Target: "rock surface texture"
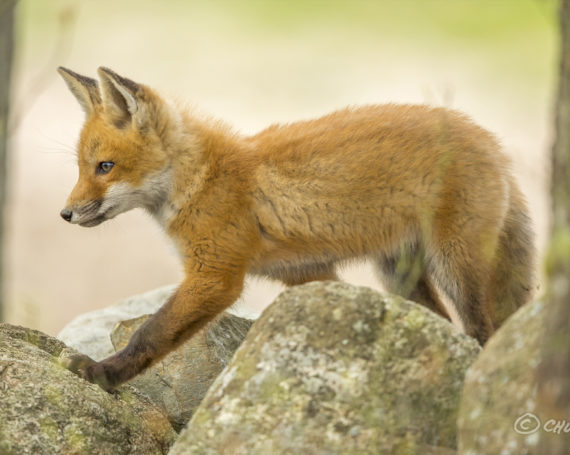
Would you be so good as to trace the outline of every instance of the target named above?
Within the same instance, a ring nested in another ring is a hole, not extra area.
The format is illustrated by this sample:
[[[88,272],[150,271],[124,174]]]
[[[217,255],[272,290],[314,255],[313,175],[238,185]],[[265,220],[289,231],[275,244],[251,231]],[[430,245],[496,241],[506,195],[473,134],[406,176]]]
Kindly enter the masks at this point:
[[[420,306],[395,296],[381,295],[372,290],[335,282],[307,284],[287,290],[266,310],[252,328],[226,370],[217,378],[186,428],[171,450],[171,455],[192,454],[264,455],[305,454],[452,454],[456,446],[456,420],[465,371],[481,350],[476,341],[462,334],[448,322]]]
[[[243,339],[254,320],[239,316],[257,317],[257,315],[237,310],[231,309],[195,336],[144,373],[128,382],[147,396],[165,412],[174,428],[179,431],[188,421],[213,381],[226,365]],[[108,307],[78,316],[58,334],[58,338],[78,351],[89,356],[95,360],[101,360],[113,354],[124,347],[136,329],[153,313],[161,307],[176,289],[176,285],[170,285],[128,298]]]
[[[0,455],[87,454],[165,454],[177,435],[162,412],[132,387],[122,387],[114,394],[109,394],[98,387],[88,383],[59,365],[58,357],[74,353],[60,341],[36,331],[0,323]]]
[[[459,453],[466,455],[482,455],[493,454],[510,455],[541,454],[537,447],[539,440],[545,429],[553,429],[555,423],[548,424],[549,416],[538,415],[537,404],[536,369],[540,362],[540,354],[541,340],[545,338],[546,314],[546,305],[542,302],[534,302],[526,305],[520,309],[507,321],[488,342],[481,354],[467,372],[458,421],[459,427]],[[559,437],[568,439],[568,453],[570,453],[570,433],[561,433]]]
[[[212,383],[231,359],[235,351],[243,341],[253,321],[227,313],[223,314],[181,346],[141,374],[133,379],[129,383],[147,396],[165,412],[174,428],[179,432],[190,418]],[[150,315],[140,317],[118,323],[111,334],[111,339],[116,350],[120,350],[126,345],[132,334]]]

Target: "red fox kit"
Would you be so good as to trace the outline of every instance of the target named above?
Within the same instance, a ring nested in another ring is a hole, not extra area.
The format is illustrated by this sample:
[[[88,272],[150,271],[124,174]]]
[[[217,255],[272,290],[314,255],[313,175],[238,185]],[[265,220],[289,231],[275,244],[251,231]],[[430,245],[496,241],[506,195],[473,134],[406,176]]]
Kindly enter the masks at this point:
[[[80,355],[68,361],[68,367],[108,390],[132,378],[195,333],[240,296],[246,274],[262,275],[293,285],[310,281],[336,279],[335,266],[354,259],[369,258],[376,263],[387,289],[422,304],[449,319],[439,295],[446,294],[454,306],[467,333],[483,344],[504,319],[531,297],[534,249],[526,205],[494,137],[462,115],[448,109],[406,105],[381,105],[344,109],[315,120],[272,126],[249,138],[235,133],[219,122],[202,119],[161,99],[154,91],[102,67],[98,71],[101,83],[63,68],[58,70],[87,115],[78,144],[79,179],[60,215],[68,222],[92,227],[138,206],[147,210],[167,232],[182,257],[186,278],[168,302],[134,334],[127,348],[98,363]]]

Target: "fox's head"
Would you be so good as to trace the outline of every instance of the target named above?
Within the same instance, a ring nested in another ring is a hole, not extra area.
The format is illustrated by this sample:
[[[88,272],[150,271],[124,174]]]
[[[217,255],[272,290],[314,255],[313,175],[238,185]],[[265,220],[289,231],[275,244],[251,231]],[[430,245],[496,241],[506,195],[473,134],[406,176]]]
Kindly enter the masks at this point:
[[[86,115],[77,150],[79,171],[79,177],[60,215],[68,222],[88,227],[94,226],[121,213],[140,206],[156,213],[164,203],[170,190],[170,168],[167,149],[164,144],[164,135],[173,119],[169,115],[170,108],[150,88],[122,77],[107,68],[99,68],[100,86],[97,81],[60,67],[59,72],[80,104]]]

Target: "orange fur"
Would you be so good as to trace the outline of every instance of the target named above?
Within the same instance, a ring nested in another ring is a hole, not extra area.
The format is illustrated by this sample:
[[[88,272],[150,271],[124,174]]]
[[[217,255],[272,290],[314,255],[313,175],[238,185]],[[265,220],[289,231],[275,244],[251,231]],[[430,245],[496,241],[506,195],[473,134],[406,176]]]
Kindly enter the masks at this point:
[[[161,223],[178,248],[187,276],[174,296],[133,337],[126,349],[101,362],[81,364],[82,375],[109,388],[126,381],[175,347],[235,301],[240,295],[246,273],[264,275],[290,285],[315,280],[336,279],[335,266],[347,260],[371,258],[376,262],[387,288],[421,303],[448,318],[437,289],[448,294],[468,334],[484,343],[501,321],[530,298],[533,264],[533,246],[525,203],[509,172],[508,162],[494,138],[463,115],[451,110],[407,105],[386,105],[344,109],[315,120],[272,126],[252,137],[242,137],[219,123],[197,118],[168,104],[147,87],[130,81],[104,68],[100,70],[101,94],[95,81],[61,68],[61,73],[87,114],[78,148],[80,177],[68,201],[67,216],[83,225],[94,225],[135,206],[146,208]],[[95,172],[100,162],[114,162],[114,168],[105,175]]]

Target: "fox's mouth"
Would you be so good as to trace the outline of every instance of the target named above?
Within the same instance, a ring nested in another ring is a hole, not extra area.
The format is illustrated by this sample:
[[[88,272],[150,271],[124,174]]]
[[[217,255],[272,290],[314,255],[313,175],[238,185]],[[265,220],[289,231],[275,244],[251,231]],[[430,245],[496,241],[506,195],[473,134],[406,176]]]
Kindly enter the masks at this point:
[[[96,200],[74,209],[64,209],[60,215],[67,221],[73,224],[77,224],[83,227],[94,227],[109,219],[113,217],[108,215],[113,206],[106,208],[101,214],[102,200]]]
[[[93,227],[98,225],[107,220],[107,218],[106,213],[104,213],[99,215],[94,218],[85,221],[81,221],[77,223],[83,227]]]
[[[104,212],[96,214],[95,216],[86,220],[79,220],[77,224],[83,227],[93,227],[98,225],[102,223],[107,220],[111,219],[116,215],[110,214],[116,206],[109,206]]]

